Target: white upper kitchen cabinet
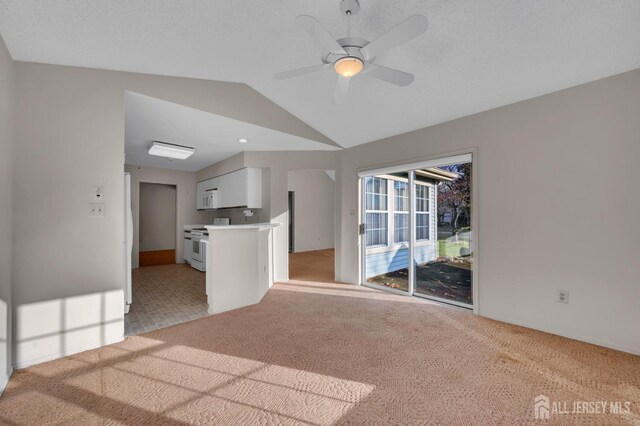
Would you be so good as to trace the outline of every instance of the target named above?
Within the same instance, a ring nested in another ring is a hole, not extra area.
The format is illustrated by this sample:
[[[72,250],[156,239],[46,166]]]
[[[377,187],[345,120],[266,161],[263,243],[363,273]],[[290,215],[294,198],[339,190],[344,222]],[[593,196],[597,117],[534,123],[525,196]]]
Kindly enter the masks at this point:
[[[219,197],[220,207],[224,208],[246,206],[247,202],[246,197],[247,190],[246,169],[242,169],[219,177],[222,181],[221,189],[222,193],[219,192]]]
[[[228,208],[237,207],[258,208],[262,208],[262,170],[258,168],[244,168],[239,170],[198,183],[197,189],[198,195],[198,209],[205,209],[202,202],[203,195],[207,189],[212,189],[217,188],[217,200],[218,208]]]
[[[230,176],[232,173],[224,175],[217,177],[219,183],[217,197],[218,195],[218,208],[223,208],[232,206],[233,197],[232,194],[233,190],[230,186]]]
[[[262,169],[258,168],[246,168],[246,176],[247,182],[246,186],[247,190],[246,195],[246,206],[249,208],[262,208]]]

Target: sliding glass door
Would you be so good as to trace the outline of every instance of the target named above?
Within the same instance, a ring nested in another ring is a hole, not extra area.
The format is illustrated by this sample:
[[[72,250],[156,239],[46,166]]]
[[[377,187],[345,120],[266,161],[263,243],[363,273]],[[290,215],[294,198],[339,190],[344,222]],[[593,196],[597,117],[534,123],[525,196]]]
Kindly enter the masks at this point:
[[[444,165],[424,170],[416,170],[416,237],[414,270],[415,278],[414,295],[433,298],[456,304],[473,305],[472,269],[473,265],[472,259],[471,200],[471,162]],[[421,180],[428,180],[432,172],[439,175],[439,181],[429,186],[418,184]]]
[[[362,282],[370,286],[398,291],[467,307],[473,307],[473,255],[472,208],[472,163],[470,154],[413,165],[407,165],[406,169],[396,167],[385,170],[361,173],[362,265]]]

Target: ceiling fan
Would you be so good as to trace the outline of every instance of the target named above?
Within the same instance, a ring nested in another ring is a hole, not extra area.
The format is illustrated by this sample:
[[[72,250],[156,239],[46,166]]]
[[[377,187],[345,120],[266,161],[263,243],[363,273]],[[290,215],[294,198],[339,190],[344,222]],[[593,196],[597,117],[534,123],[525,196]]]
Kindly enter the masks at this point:
[[[310,34],[323,50],[321,54],[322,64],[278,73],[274,75],[274,79],[285,79],[307,74],[326,70],[332,68],[338,75],[337,85],[333,97],[333,104],[340,104],[344,99],[348,91],[350,78],[360,74],[376,78],[398,86],[408,86],[414,81],[414,75],[409,73],[386,67],[374,63],[375,58],[380,54],[412,39],[425,32],[428,27],[428,19],[422,15],[417,14],[411,16],[406,20],[371,42],[359,37],[352,37],[350,33],[350,18],[358,13],[360,5],[358,0],[341,0],[340,9],[347,17],[347,37],[336,40],[314,17],[303,15],[296,17],[296,24]]]

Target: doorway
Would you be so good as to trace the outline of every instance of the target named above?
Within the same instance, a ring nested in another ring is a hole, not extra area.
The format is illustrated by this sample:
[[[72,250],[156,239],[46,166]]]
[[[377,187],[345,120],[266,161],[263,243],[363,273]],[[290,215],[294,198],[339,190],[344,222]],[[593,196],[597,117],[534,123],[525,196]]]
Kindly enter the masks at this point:
[[[335,184],[335,174],[333,170],[296,170],[288,172],[289,232],[289,280],[294,281],[321,282],[335,282],[334,228]]]
[[[295,230],[295,191],[288,191],[288,197],[289,225],[288,223],[289,228],[288,249],[289,253],[293,253],[295,248],[294,242],[295,240],[294,236]]]
[[[394,292],[421,297],[468,308],[475,308],[477,297],[474,263],[476,240],[474,233],[473,162],[471,153],[419,163],[360,173],[361,211],[361,283],[370,286]]]
[[[140,183],[139,194],[139,267],[164,265],[176,263],[176,208],[177,190],[175,185],[152,183]]]

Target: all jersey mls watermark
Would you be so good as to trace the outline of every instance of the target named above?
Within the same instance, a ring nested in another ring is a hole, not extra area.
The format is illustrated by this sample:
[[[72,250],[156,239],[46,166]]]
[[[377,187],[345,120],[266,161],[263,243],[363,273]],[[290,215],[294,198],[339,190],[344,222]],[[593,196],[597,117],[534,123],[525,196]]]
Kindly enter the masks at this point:
[[[587,414],[591,415],[598,414],[617,414],[622,415],[631,413],[631,401],[550,401],[548,396],[542,394],[534,398],[534,415],[535,419],[548,419],[552,416],[561,415],[566,415]]]

